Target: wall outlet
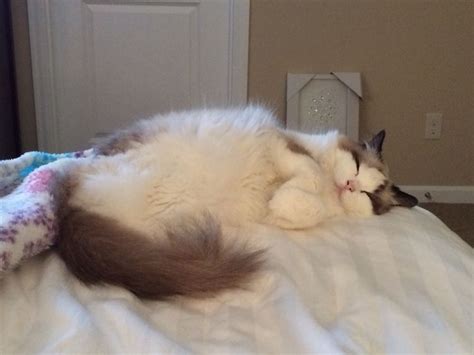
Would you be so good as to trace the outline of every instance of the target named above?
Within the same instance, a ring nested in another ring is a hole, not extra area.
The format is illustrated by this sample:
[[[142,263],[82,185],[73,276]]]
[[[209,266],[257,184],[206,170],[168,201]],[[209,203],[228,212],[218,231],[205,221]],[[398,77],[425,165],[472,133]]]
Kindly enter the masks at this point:
[[[425,124],[425,139],[438,139],[441,137],[442,119],[442,113],[426,113],[425,116],[426,117]]]

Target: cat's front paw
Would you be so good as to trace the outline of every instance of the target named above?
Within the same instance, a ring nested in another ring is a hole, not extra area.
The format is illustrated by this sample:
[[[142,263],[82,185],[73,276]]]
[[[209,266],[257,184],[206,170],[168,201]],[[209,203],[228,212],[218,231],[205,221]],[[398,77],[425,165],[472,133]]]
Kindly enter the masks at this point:
[[[324,207],[321,201],[317,195],[310,193],[299,188],[287,187],[278,189],[269,203],[269,213],[267,218],[267,222],[282,228],[289,229],[303,229],[313,227],[324,219],[325,215]]]
[[[372,204],[369,198],[365,193],[357,192],[353,192],[345,191],[341,196],[341,202],[344,209],[347,215],[358,217],[368,217],[373,215],[373,211]]]
[[[281,189],[288,188],[292,188],[302,190],[307,193],[316,194],[319,190],[320,185],[318,180],[315,176],[309,175],[303,175],[305,176],[300,176],[292,178],[282,185]]]

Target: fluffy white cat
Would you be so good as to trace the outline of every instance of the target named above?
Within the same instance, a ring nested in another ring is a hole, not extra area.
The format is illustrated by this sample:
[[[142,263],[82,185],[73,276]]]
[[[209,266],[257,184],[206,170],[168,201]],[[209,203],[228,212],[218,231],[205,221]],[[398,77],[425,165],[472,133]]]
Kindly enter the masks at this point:
[[[380,156],[385,132],[381,132],[368,142],[356,143],[335,132],[311,135],[288,131],[278,126],[271,112],[257,106],[238,109],[197,110],[160,115],[140,122],[128,129],[116,133],[95,148],[96,157],[77,166],[70,176],[70,190],[65,202],[58,246],[61,255],[70,269],[83,281],[93,283],[103,282],[121,285],[142,297],[161,298],[173,295],[197,296],[236,286],[246,281],[262,262],[262,251],[247,251],[243,246],[222,244],[220,224],[237,227],[252,223],[262,223],[288,229],[310,228],[331,217],[342,214],[362,216],[385,213],[393,206],[413,207],[417,202],[415,198],[399,190],[388,178],[387,169]]]

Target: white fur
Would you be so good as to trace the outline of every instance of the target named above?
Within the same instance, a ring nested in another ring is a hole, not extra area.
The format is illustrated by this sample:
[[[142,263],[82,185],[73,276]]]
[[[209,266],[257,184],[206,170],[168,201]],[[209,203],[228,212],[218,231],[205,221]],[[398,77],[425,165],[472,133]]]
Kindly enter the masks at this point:
[[[108,216],[150,236],[156,235],[164,223],[174,223],[182,215],[198,215],[206,211],[216,216],[226,225],[239,225],[256,222],[271,223],[284,228],[305,228],[310,227],[329,217],[344,213],[359,215],[371,215],[370,199],[360,191],[340,193],[336,186],[354,178],[360,187],[372,191],[383,181],[383,175],[376,170],[363,165],[357,174],[355,164],[350,154],[337,148],[338,134],[334,132],[321,135],[306,135],[293,132],[287,133],[296,139],[311,153],[312,157],[290,151],[280,129],[276,125],[271,113],[259,107],[252,106],[247,108],[223,110],[198,110],[157,116],[142,123],[142,127],[149,133],[147,141],[122,154],[108,157],[98,157],[77,169],[80,183],[72,198],[72,204],[102,215]]]

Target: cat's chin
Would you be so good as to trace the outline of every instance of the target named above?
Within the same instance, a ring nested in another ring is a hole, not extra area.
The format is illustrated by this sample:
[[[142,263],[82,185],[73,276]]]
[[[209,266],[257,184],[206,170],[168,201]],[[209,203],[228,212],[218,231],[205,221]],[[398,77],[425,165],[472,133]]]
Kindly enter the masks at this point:
[[[341,199],[342,195],[345,191],[344,189],[338,186],[336,188],[336,192],[339,199]]]
[[[343,195],[347,193],[352,193],[344,187],[341,186],[336,184],[335,186],[335,190],[337,195],[339,199],[341,199]]]

